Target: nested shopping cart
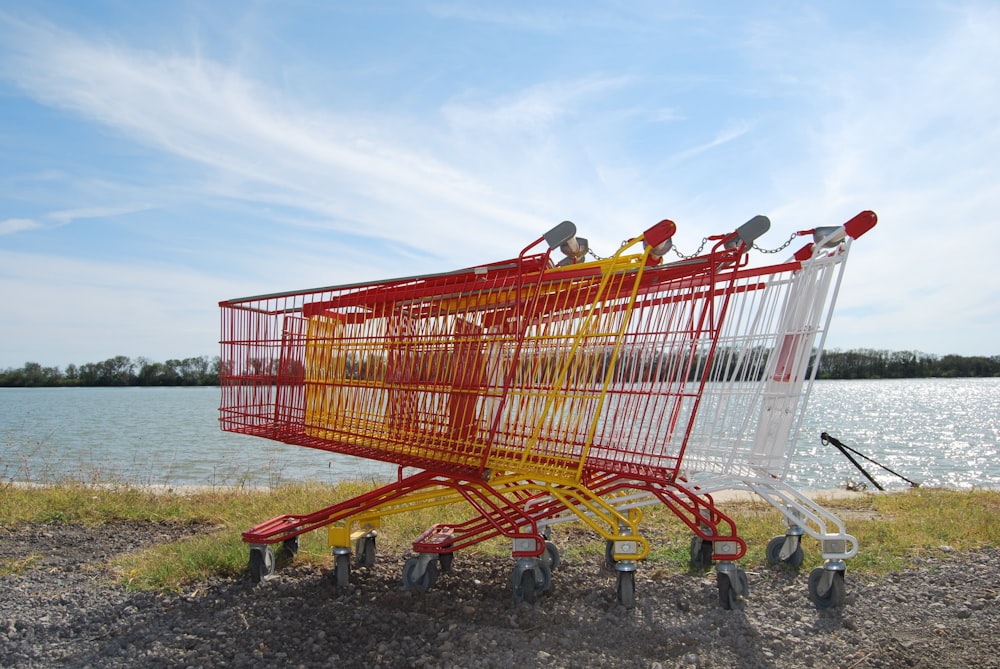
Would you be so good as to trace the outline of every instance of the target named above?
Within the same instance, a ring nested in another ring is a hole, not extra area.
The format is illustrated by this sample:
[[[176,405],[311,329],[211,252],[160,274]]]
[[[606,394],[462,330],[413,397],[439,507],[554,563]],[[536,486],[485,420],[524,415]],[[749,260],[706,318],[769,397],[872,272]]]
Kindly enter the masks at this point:
[[[778,263],[740,269],[734,278],[726,316],[717,333],[715,352],[699,393],[699,407],[683,440],[684,459],[673,480],[632,480],[617,468],[606,474],[601,485],[591,487],[610,500],[619,512],[665,502],[663,486],[682,499],[704,498],[699,513],[716,513],[712,495],[721,491],[747,491],[755,493],[782,513],[786,521],[786,533],[771,540],[765,549],[768,563],[799,567],[805,558],[800,538],[806,533],[819,541],[824,563],[809,574],[809,596],[820,609],[841,605],[845,597],[845,560],[857,554],[858,543],[837,516],[786,482],[852,243],[876,225],[877,216],[865,210],[841,226],[820,227],[795,233],[788,243],[799,237],[811,238],[788,259]],[[703,567],[731,554],[731,539],[714,537],[714,528],[703,524],[691,539],[690,553],[692,566]],[[725,608],[742,607],[747,590],[745,575],[728,560],[717,564],[720,600]],[[565,512],[546,521],[550,524],[574,518]],[[624,492],[613,497],[610,491]]]
[[[837,516],[786,482],[829,328],[852,242],[873,228],[878,221],[874,212],[863,211],[840,226],[815,228],[797,234],[812,238],[783,263],[741,271],[708,379],[704,389],[697,423],[690,436],[682,473],[700,495],[722,490],[743,490],[755,493],[783,514],[787,525],[785,535],[773,538],[765,549],[769,564],[785,563],[796,568],[803,563],[802,535],[807,534],[819,541],[824,564],[811,572],[808,582],[809,596],[821,609],[841,605],[845,597],[845,561],[858,553],[858,543]]]
[[[473,511],[468,522],[430,528],[413,542],[414,556],[404,565],[403,585],[427,589],[457,551],[498,535],[510,538],[515,562],[511,582],[515,598],[529,600],[548,589],[559,552],[547,538],[547,527],[570,516],[582,520],[607,540],[607,559],[618,571],[618,598],[627,605],[634,600],[634,567],[650,550],[639,528],[643,499],[632,505],[637,490],[669,506],[699,537],[710,541],[722,574],[747,550],[731,519],[713,504],[710,496],[686,488],[678,474],[716,353],[726,314],[755,239],[769,228],[769,220],[759,215],[729,234],[716,236],[708,253],[664,263],[676,226],[666,219],[627,242],[610,258],[586,261],[587,245],[568,221],[555,227],[512,259],[446,273],[222,301],[221,420],[223,430],[399,465],[399,477],[379,488],[307,514],[283,514],[245,532],[252,578],[260,581],[273,570],[275,544],[294,552],[300,534],[326,527],[338,585],[348,583],[353,552],[356,565],[372,565],[380,519],[390,514],[463,502]],[[739,578],[725,578],[726,587],[740,594]],[[567,257],[554,263],[556,248]]]

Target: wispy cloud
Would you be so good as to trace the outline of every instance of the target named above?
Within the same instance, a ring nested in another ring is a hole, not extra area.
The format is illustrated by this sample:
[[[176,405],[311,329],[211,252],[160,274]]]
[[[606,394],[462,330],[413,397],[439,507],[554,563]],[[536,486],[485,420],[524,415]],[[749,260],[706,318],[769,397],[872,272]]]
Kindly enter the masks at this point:
[[[13,218],[0,221],[0,235],[6,235],[42,227],[42,224],[37,221],[32,219]]]
[[[478,96],[473,100],[454,100],[445,104],[442,110],[448,120],[456,126],[490,134],[508,135],[512,133],[526,132],[539,134],[551,129],[554,122],[569,116],[584,115],[593,107],[596,101],[632,82],[632,77],[615,76],[595,77],[570,81],[559,81],[536,84],[499,98]]]
[[[428,212],[423,203],[432,201],[453,220],[532,221],[532,217],[469,174],[394,136],[392,130],[358,117],[346,117],[300,107],[271,90],[213,61],[185,56],[166,56],[123,47],[108,41],[86,40],[56,27],[32,25],[18,34],[15,57],[5,72],[27,92],[47,104],[71,110],[141,142],[211,168],[215,175],[206,189],[217,189],[252,200],[266,199],[285,206],[294,206],[324,218],[333,229],[356,232],[361,224],[372,237],[396,237],[401,216],[427,230],[427,239],[443,237],[454,224]],[[432,140],[433,127],[421,129],[420,145]],[[429,249],[434,243],[414,238],[410,243]]]
[[[124,261],[104,262],[38,254],[13,253],[0,250],[0,265],[3,269],[0,285],[4,294],[18,296],[5,304],[6,316],[0,324],[0,336],[14,361],[36,361],[38,351],[50,356],[59,351],[64,357],[49,364],[95,362],[118,354],[131,356],[150,355],[154,349],[169,357],[186,357],[206,353],[206,314],[221,295],[238,293],[238,289],[214,276],[177,267]],[[168,333],[167,342],[161,341],[159,333]]]
[[[150,209],[152,205],[116,205],[118,206],[92,207],[48,212],[38,219],[18,218],[12,218],[0,222],[0,235],[6,235],[58,226],[68,225],[80,220],[99,218],[101,219],[139,212]]]
[[[113,217],[133,213],[150,209],[152,205],[142,204],[140,205],[121,205],[101,207],[93,207],[55,211],[48,214],[47,218],[59,224],[65,225],[77,220],[85,219]]]
[[[752,123],[748,121],[739,121],[724,128],[708,142],[680,151],[672,156],[672,163],[679,164],[687,160],[733,141],[744,136],[752,130]]]
[[[814,148],[820,178],[816,189],[804,192],[799,204],[842,210],[854,202],[865,201],[878,210],[882,221],[878,234],[863,240],[841,303],[846,310],[857,304],[880,304],[891,317],[870,317],[858,325],[869,328],[868,341],[920,348],[919,342],[939,337],[946,352],[967,350],[991,328],[1000,325],[1000,315],[993,308],[989,326],[983,321],[961,327],[956,324],[992,301],[996,275],[984,263],[963,261],[976,246],[995,235],[1000,198],[1000,125],[995,110],[1000,108],[1000,72],[990,64],[1000,59],[1000,45],[994,37],[1000,29],[1000,10],[982,7],[943,26],[933,41],[918,41],[856,50],[850,57],[849,66],[829,73],[831,107],[820,116]]]
[[[7,47],[15,53],[5,74],[29,94],[48,105],[69,110],[135,140],[206,168],[205,178],[186,184],[208,195],[289,209],[290,215],[277,215],[274,222],[310,218],[331,233],[363,234],[375,242],[391,243],[413,258],[452,262],[448,257],[488,259],[496,251],[492,238],[498,233],[527,241],[567,215],[567,204],[581,204],[580,191],[595,194],[585,208],[610,230],[627,221],[630,232],[663,215],[629,211],[633,202],[643,200],[625,180],[615,180],[618,127],[621,118],[663,118],[661,106],[644,113],[632,103],[614,103],[609,115],[608,101],[638,83],[633,74],[593,75],[535,83],[504,93],[475,94],[465,90],[441,101],[441,124],[432,118],[420,121],[383,114],[368,118],[307,107],[228,66],[198,55],[166,54],[133,48],[104,37],[84,37],[55,26],[37,23],[18,26]],[[724,128],[710,142],[686,151],[692,156],[739,136],[732,128]],[[594,186],[610,187],[617,183],[625,190],[600,199]],[[403,223],[421,235],[399,235]],[[616,244],[622,233],[615,229],[611,241]],[[456,226],[471,234],[455,235]]]

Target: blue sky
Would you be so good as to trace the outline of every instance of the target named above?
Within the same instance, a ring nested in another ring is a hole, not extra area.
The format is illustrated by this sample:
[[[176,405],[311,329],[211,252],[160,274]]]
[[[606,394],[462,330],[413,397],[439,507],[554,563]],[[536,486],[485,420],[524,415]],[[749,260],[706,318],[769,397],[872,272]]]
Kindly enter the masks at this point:
[[[124,355],[155,360],[217,354],[219,299],[447,270],[510,257],[559,221],[571,219],[601,256],[663,217],[677,221],[676,246],[691,253],[706,235],[726,232],[757,213],[770,216],[773,228],[759,244],[776,248],[795,230],[839,224],[866,208],[878,212],[880,225],[854,246],[827,346],[984,355],[999,354],[1000,304],[994,245],[1000,225],[1000,10],[996,2],[504,2],[168,2],[0,2],[0,369],[32,362],[62,367]]]

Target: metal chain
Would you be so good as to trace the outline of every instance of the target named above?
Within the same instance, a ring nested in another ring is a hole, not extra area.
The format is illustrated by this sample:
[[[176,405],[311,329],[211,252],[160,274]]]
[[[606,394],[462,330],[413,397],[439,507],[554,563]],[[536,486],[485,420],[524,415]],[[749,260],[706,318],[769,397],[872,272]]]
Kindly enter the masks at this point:
[[[684,254],[675,246],[671,249],[678,257],[684,260],[695,257],[701,254],[708,241],[709,241],[707,237],[702,239],[701,243],[697,250],[693,254],[687,255]]]
[[[761,253],[770,254],[778,253],[784,250],[798,237],[798,233],[792,233],[788,240],[778,247],[773,249],[767,249],[762,247],[755,243],[752,246],[753,249]],[[700,246],[693,254],[686,255],[681,252],[675,247],[672,249],[679,258],[683,259],[687,259],[695,257],[701,254],[709,239],[704,237]]]
[[[751,247],[758,252],[768,254],[773,254],[781,252],[791,245],[798,236],[798,233],[792,233],[788,239],[783,244],[776,248],[772,249],[767,249],[762,247],[755,243]],[[682,260],[693,258],[700,255],[710,239],[705,237],[696,251],[691,254],[683,254],[675,245],[670,250]],[[593,250],[588,248],[587,253],[596,260],[603,260],[606,259],[596,254]],[[624,240],[619,247],[626,247],[631,240]]]
[[[600,261],[602,260],[606,260],[607,258],[598,255],[589,247],[587,253],[596,260]],[[624,248],[632,241],[627,239],[622,241],[619,248]]]
[[[762,253],[769,254],[779,253],[785,249],[799,236],[798,233],[792,233],[788,240],[780,246],[774,249],[766,249],[761,247],[755,243],[753,246],[754,249]]]

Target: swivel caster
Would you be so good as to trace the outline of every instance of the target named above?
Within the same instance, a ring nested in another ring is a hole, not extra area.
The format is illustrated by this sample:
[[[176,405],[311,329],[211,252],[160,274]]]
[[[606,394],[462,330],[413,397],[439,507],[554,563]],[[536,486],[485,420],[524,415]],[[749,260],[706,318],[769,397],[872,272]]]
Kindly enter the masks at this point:
[[[539,556],[539,560],[546,563],[550,571],[555,571],[560,564],[561,558],[559,549],[552,541],[545,541],[545,551]]]
[[[695,534],[691,540],[689,550],[690,559],[689,563],[692,569],[699,570],[705,569],[709,567],[714,563],[713,556],[713,546],[711,541],[705,540]]]
[[[284,552],[289,558],[293,558],[298,552],[300,547],[299,536],[295,536],[282,542],[282,547]]]
[[[772,538],[767,545],[766,550],[766,558],[767,564],[772,566],[780,564],[783,564],[796,569],[800,567],[804,560],[804,552],[800,543],[800,537],[796,535],[785,535]]]
[[[404,588],[408,590],[417,590],[425,592],[431,588],[436,581],[438,564],[435,554],[422,554],[410,558],[404,563],[402,579]]]
[[[749,591],[748,579],[744,570],[731,564],[720,563],[717,568],[717,581],[720,606],[726,610],[741,610],[745,608]]]
[[[268,545],[252,545],[250,549],[249,558],[249,572],[251,580],[254,584],[259,584],[274,573],[275,565],[275,556],[272,546]]]
[[[515,565],[512,576],[513,597],[515,602],[535,603],[536,599],[551,587],[551,569],[546,562],[537,558],[520,558]]]
[[[358,539],[355,544],[355,562],[356,566],[369,568],[375,565],[376,557],[376,540],[374,535],[367,535]]]
[[[622,606],[628,608],[634,608],[636,604],[635,593],[635,572],[634,569],[617,571],[616,593],[618,603]]]
[[[811,572],[808,581],[808,589],[810,598],[819,609],[827,609],[839,607],[843,605],[846,597],[845,570],[834,565],[830,566],[818,567]]]
[[[346,588],[350,582],[351,562],[349,549],[334,549],[334,566],[333,570],[335,582],[338,588]]]

